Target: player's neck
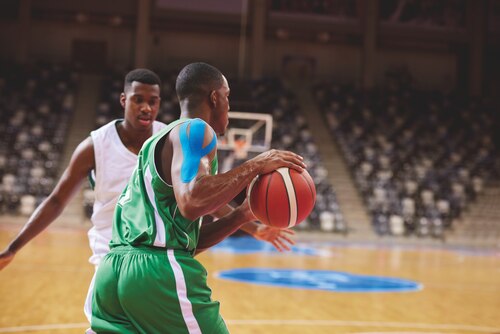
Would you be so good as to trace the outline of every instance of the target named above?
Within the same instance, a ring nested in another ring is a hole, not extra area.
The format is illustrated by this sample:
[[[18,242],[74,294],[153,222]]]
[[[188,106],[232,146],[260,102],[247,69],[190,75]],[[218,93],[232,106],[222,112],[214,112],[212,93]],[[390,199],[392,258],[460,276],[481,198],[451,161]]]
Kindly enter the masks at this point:
[[[134,154],[138,154],[144,142],[152,136],[153,129],[152,127],[148,130],[144,131],[140,131],[127,124],[126,122],[121,122],[117,127],[117,129],[120,139],[125,147]]]
[[[181,111],[180,118],[188,118],[192,119],[195,118],[199,118],[207,122],[208,122],[209,119],[207,113],[205,112],[201,109],[200,108],[196,109],[182,109],[181,107]]]

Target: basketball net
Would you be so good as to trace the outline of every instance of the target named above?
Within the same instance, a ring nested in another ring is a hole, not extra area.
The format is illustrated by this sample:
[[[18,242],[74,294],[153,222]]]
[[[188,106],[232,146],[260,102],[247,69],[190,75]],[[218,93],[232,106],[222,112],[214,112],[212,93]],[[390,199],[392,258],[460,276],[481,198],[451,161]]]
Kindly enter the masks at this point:
[[[248,155],[248,152],[249,144],[246,140],[242,139],[236,139],[234,143],[234,155],[236,159],[246,159]]]

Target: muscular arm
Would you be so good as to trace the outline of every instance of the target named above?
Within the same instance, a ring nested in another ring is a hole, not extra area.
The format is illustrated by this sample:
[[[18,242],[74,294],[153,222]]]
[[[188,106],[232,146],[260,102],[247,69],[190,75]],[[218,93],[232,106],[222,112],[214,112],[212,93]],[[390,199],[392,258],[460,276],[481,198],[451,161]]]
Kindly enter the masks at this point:
[[[295,242],[292,238],[295,233],[293,230],[276,228],[259,223],[255,219],[252,214],[250,214],[247,201],[245,201],[240,208],[234,209],[231,205],[227,204],[211,215],[217,218],[222,218],[209,223],[204,223],[201,228],[198,246],[196,254],[200,253],[206,249],[215,245],[223,240],[227,236],[232,235],[238,228],[235,226],[240,225],[239,229],[245,232],[256,239],[270,243],[279,251],[289,251]],[[233,221],[233,217],[225,217],[234,211],[240,209],[247,210],[251,217],[243,218],[236,218],[236,221]]]
[[[228,214],[218,220],[202,224],[200,231],[200,235],[195,255],[217,244],[236,231],[243,225],[248,224],[256,218],[249,211],[246,202],[242,205],[235,209],[231,209],[228,205]]]
[[[78,190],[85,179],[89,171],[94,168],[95,164],[94,151],[92,140],[90,137],[80,143],[75,150],[68,166],[55,187],[48,197],[39,205],[22,229],[6,249],[0,255],[0,269],[6,266],[12,259],[15,253],[46,228],[59,216],[67,204]]]
[[[239,228],[243,231],[259,240],[262,240],[258,237],[259,229],[262,229],[262,224],[259,224],[254,217],[247,222],[242,224]],[[216,218],[220,218],[217,220],[213,222],[221,221],[219,220],[236,209],[231,206],[232,205],[227,204],[227,205],[222,207],[211,215],[215,217]],[[269,240],[264,240],[267,241]]]
[[[189,183],[180,185],[180,191],[178,199],[179,208],[182,214],[188,219],[193,220],[203,215],[209,214],[217,210],[232,200],[259,172],[259,166],[249,161],[241,165],[237,168],[226,173],[212,176],[206,175],[199,175],[196,179]]]
[[[264,153],[223,174],[210,175],[210,163],[216,153],[216,148],[199,159],[198,168],[196,176],[186,182],[181,178],[183,164],[185,159],[179,134],[181,130],[177,127],[173,129],[169,137],[171,144],[171,179],[179,209],[182,215],[188,219],[193,220],[201,216],[215,212],[228,203],[257,175],[269,172],[280,167],[289,167],[300,171],[305,167],[301,157],[291,152],[272,150]],[[215,135],[207,125],[204,133],[203,148],[211,142]],[[167,150],[163,150],[162,160],[168,162],[169,158],[166,154]]]
[[[246,223],[243,223],[240,227],[241,230],[252,236],[253,236],[257,233],[258,227],[260,224],[256,222],[254,217],[251,217],[254,219],[252,219]],[[215,221],[218,221],[223,217],[235,210],[231,205],[227,204],[227,205],[222,207],[216,212],[211,215],[213,216],[220,219]]]

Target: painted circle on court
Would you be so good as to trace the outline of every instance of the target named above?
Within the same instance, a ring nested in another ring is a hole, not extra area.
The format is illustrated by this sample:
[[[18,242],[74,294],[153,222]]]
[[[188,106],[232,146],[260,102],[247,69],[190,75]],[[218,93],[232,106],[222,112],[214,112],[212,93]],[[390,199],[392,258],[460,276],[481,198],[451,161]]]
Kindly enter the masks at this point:
[[[338,292],[405,292],[421,290],[423,285],[410,280],[391,277],[360,275],[342,272],[321,270],[284,269],[264,268],[239,268],[218,272],[217,277],[223,279],[254,284],[292,288],[303,289],[324,290]]]
[[[217,252],[237,254],[269,253],[280,254],[273,245],[267,242],[256,240],[254,237],[239,237],[227,238],[220,243],[210,249],[213,252]],[[330,252],[324,249],[319,249],[305,246],[295,245],[291,247],[291,253],[299,255],[314,256],[322,256],[324,257],[331,256]]]

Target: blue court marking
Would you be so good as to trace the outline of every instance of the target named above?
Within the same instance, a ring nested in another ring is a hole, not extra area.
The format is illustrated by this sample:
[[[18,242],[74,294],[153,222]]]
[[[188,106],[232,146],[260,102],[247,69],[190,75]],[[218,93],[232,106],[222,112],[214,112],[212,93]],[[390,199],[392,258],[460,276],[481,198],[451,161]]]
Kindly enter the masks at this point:
[[[415,244],[411,242],[405,243],[391,243],[388,239],[386,243],[382,242],[365,241],[361,242],[348,240],[344,241],[337,240],[335,241],[315,241],[309,242],[309,246],[316,248],[336,248],[357,249],[380,250],[392,250],[409,251],[430,252],[441,251],[450,252],[458,255],[471,256],[485,256],[500,257],[500,250],[493,246],[467,246],[463,245],[423,244]]]
[[[417,291],[422,289],[422,285],[416,282],[404,279],[387,277],[375,276],[359,275],[342,272],[317,270],[284,269],[262,268],[240,268],[218,272],[217,277],[228,280],[248,283],[260,285],[266,285],[290,288],[300,289],[323,290],[337,292],[404,292]]]
[[[215,252],[219,252],[239,254],[264,253],[273,253],[280,254],[274,247],[273,245],[267,242],[260,241],[252,237],[242,236],[244,237],[231,237],[226,239],[217,245],[211,248],[211,251]],[[295,254],[317,256],[321,255],[322,256],[327,255],[319,249],[296,245],[292,247],[291,252]]]
[[[331,241],[329,242],[313,242],[309,243],[310,247],[327,249],[328,248],[332,248],[336,250],[343,249],[379,250],[387,250],[399,252],[399,253],[409,251],[418,251],[419,253],[446,252],[458,257],[496,257],[500,258],[500,250],[488,248],[484,249],[479,249],[474,247],[451,245],[431,245],[421,244],[423,245],[388,244],[376,243],[368,241],[363,243],[355,242],[347,242]]]

